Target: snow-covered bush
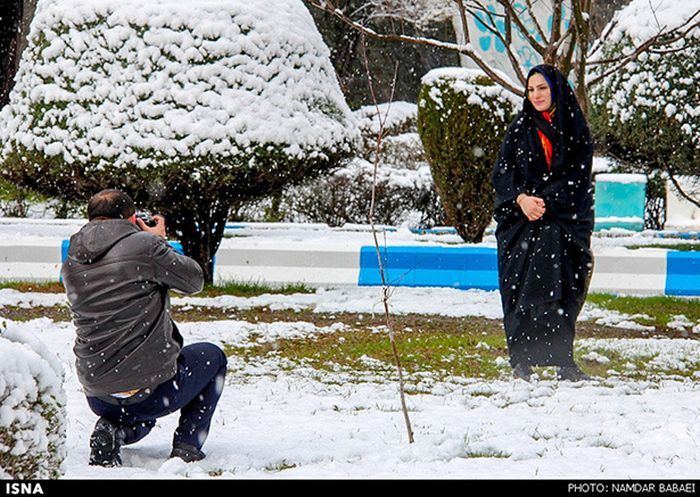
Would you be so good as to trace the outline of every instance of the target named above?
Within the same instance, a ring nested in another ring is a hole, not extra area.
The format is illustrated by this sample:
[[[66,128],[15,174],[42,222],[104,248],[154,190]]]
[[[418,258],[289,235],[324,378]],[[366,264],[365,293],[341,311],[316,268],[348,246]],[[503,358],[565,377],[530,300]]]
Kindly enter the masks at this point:
[[[356,158],[345,167],[331,174],[285,192],[282,201],[282,208],[285,213],[285,220],[296,222],[322,222],[334,226],[341,226],[346,223],[367,224],[370,208],[374,169],[374,164],[362,158]],[[389,163],[381,163],[377,169],[376,203],[374,221],[380,224],[418,226],[431,226],[443,223],[443,213],[433,187],[429,166],[425,162],[416,169],[403,168]]]
[[[357,145],[359,133],[339,87],[328,50],[301,0],[149,0],[42,0],[35,16],[10,102],[0,116],[0,139],[4,144],[2,159],[5,178],[50,195],[84,200],[106,186],[122,188],[131,193],[135,200],[165,215],[169,226],[182,242],[185,252],[200,262],[211,280],[211,258],[219,245],[231,203],[261,195],[340,163]]]
[[[493,212],[493,188],[491,182],[491,174],[502,140],[519,103],[510,93],[495,84],[481,71],[463,68],[444,68],[431,71],[423,79],[423,85],[419,96],[418,127],[437,191],[447,215],[447,223],[455,227],[462,239],[469,242],[481,242],[485,229],[491,221]]]
[[[696,27],[686,35],[660,49],[643,54],[620,70],[605,77],[600,84],[592,87],[590,114],[592,128],[599,142],[605,144],[615,155],[642,166],[647,172],[668,167],[673,174],[697,174],[700,169],[700,91],[697,84],[700,79],[700,28]],[[700,0],[689,0],[681,2],[674,0],[635,0],[617,14],[604,33],[606,41],[592,59],[613,59],[630,54],[645,40],[656,34],[661,27],[674,28],[683,24],[700,10]],[[589,77],[596,77],[599,73],[594,70]]]
[[[63,389],[63,369],[57,358],[34,334],[21,329],[11,323],[9,327],[3,321],[0,333],[0,478],[32,479],[57,478],[62,474],[61,465],[66,456],[65,441],[66,417],[65,409],[66,401]]]
[[[373,163],[377,150],[377,140],[381,127],[382,137],[379,162],[393,165],[397,167],[416,170],[425,164],[425,155],[417,131],[417,104],[397,101],[383,104],[362,107],[354,112],[361,132],[362,140],[361,157]]]
[[[377,135],[382,121],[382,145],[378,158],[375,221],[382,224],[418,226],[424,227],[444,223],[444,212],[435,193],[430,172],[416,128],[417,105],[406,102],[393,102],[376,106],[361,107],[355,114],[362,136],[362,145],[359,150],[359,156],[331,174],[308,180],[301,185],[289,188],[278,198],[247,206],[239,213],[240,217],[249,220],[258,220],[300,222],[320,222],[335,226],[341,226],[346,223],[367,224],[371,201],[375,159],[377,151]]]

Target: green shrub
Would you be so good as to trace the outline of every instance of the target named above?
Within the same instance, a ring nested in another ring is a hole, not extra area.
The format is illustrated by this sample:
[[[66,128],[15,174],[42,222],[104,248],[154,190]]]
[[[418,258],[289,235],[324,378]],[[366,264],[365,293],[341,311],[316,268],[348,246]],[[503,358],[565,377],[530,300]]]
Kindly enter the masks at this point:
[[[465,242],[481,242],[485,228],[491,223],[494,202],[491,174],[502,141],[518,105],[516,100],[479,71],[461,68],[431,70],[423,79],[423,85],[419,96],[418,129],[431,170],[435,186],[447,216],[447,223],[454,227]]]

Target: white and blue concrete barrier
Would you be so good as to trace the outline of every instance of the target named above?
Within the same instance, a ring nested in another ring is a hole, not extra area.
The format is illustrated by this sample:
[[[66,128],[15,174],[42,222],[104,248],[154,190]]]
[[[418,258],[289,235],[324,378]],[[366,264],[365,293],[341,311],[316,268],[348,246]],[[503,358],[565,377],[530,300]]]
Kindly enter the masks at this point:
[[[303,283],[313,286],[356,285],[381,285],[376,249],[372,246],[331,246],[287,243],[276,246],[271,243],[263,246],[234,246],[230,244],[221,248],[216,255],[215,281],[251,281],[270,284]],[[625,294],[700,296],[700,253],[657,249],[628,250],[620,248],[612,248],[596,253],[591,291]],[[411,245],[403,246],[382,247],[381,255],[388,285],[396,286],[433,286],[470,289],[496,290],[498,286],[496,249],[487,247],[456,247]],[[53,239],[0,240],[0,280],[58,280],[62,261],[65,257],[66,246],[62,241]]]

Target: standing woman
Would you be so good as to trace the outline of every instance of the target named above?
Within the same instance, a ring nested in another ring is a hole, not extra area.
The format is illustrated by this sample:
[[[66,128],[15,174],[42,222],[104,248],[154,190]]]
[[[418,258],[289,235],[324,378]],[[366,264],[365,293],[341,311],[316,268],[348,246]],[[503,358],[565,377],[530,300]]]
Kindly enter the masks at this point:
[[[574,363],[573,348],[576,320],[585,300],[593,265],[590,240],[594,222],[591,176],[592,154],[592,141],[585,117],[567,80],[559,70],[549,65],[538,65],[529,72],[523,108],[509,127],[493,172],[493,183],[496,191],[495,214],[497,225],[499,284],[504,314],[504,325],[514,377],[529,380],[534,366],[559,366],[558,379],[576,381],[591,379]]]

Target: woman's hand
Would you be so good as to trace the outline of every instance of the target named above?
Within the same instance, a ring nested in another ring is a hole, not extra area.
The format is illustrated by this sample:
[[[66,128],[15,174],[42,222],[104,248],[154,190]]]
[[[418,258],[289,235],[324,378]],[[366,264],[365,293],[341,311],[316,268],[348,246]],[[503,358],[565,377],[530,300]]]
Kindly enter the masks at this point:
[[[541,218],[546,211],[544,200],[538,197],[526,195],[527,194],[520,194],[516,200],[517,203],[529,221],[535,221]]]

